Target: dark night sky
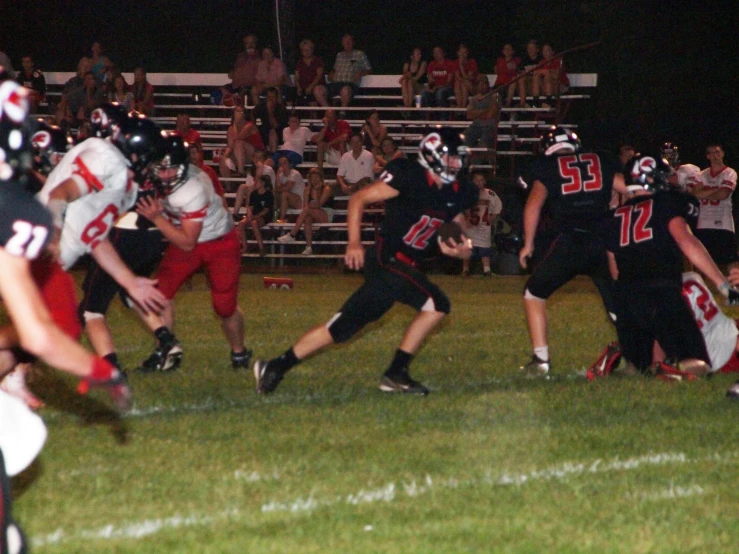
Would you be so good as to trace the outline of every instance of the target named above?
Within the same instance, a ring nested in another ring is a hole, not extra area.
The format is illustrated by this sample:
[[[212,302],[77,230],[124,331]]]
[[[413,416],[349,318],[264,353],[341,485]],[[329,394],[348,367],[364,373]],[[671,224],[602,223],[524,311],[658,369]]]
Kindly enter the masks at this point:
[[[598,72],[600,83],[594,99],[575,106],[569,118],[580,124],[584,141],[592,146],[613,148],[626,140],[645,150],[668,139],[678,143],[691,161],[705,166],[702,150],[707,140],[726,142],[729,162],[739,166],[738,118],[739,50],[735,36],[739,20],[732,1],[668,3],[652,1],[560,0],[446,1],[364,0],[360,2],[295,0],[295,14],[283,13],[282,22],[287,24],[286,37],[294,29],[293,44],[306,36],[316,41],[318,53],[330,63],[339,47],[342,32],[354,33],[358,48],[367,51],[376,73],[398,73],[408,51],[417,44],[427,51],[438,44],[453,52],[459,42],[466,42],[483,70],[490,72],[503,42],[512,41],[520,52],[529,38],[552,42],[559,51],[598,39],[602,46],[566,59],[573,72]],[[264,44],[276,44],[275,2],[234,0],[216,2],[159,0],[148,2],[37,1],[11,2],[0,0],[0,48],[11,56],[17,66],[22,53],[30,52],[43,70],[72,71],[93,40],[101,40],[110,58],[126,71],[141,63],[151,72],[225,72],[241,47],[241,36],[253,30]],[[293,0],[277,0],[284,7]]]

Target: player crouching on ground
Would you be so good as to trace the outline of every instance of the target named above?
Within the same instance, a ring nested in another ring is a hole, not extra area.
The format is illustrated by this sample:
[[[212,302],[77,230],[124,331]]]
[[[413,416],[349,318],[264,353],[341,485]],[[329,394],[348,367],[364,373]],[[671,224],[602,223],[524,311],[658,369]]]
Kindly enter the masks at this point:
[[[732,288],[704,247],[691,232],[690,224],[695,224],[698,214],[697,202],[693,197],[677,191],[668,184],[671,169],[664,159],[638,155],[627,166],[628,189],[635,196],[616,209],[605,230],[610,270],[616,282],[617,330],[624,358],[640,372],[650,372],[664,379],[689,379],[711,372],[709,355],[696,319],[683,298],[683,255],[702,272],[731,302],[739,301],[739,292]],[[657,362],[654,357],[655,341],[664,353]]]
[[[418,264],[435,246],[439,229],[446,222],[454,221],[466,226],[463,212],[477,204],[479,190],[465,179],[457,181],[457,175],[464,166],[467,152],[458,133],[449,129],[437,129],[421,140],[418,162],[405,159],[391,160],[377,181],[353,194],[349,201],[347,218],[348,242],[344,260],[349,269],[364,270],[365,282],[329,321],[310,330],[282,355],[267,361],[257,361],[254,366],[257,393],[274,392],[288,370],[315,352],[331,344],[345,342],[365,326],[383,316],[398,301],[414,308],[419,312],[408,328],[390,365],[380,381],[380,391],[428,395],[428,388],[411,378],[408,368],[413,357],[428,334],[450,310],[450,302],[446,295],[418,269]],[[361,243],[360,228],[364,207],[378,202],[385,202],[385,220],[376,242],[366,253]],[[471,242],[462,235],[460,241],[438,242],[443,254],[464,259],[471,255]]]
[[[252,351],[244,346],[244,317],[238,305],[238,297],[241,256],[239,240],[232,217],[215,191],[209,177],[199,168],[189,163],[187,144],[179,135],[169,135],[162,140],[160,155],[152,176],[161,198],[142,198],[137,205],[137,212],[155,225],[169,242],[156,276],[161,291],[169,301],[161,314],[165,328],[155,329],[147,322],[154,333],[161,339],[162,332],[172,333],[174,322],[174,309],[171,301],[184,282],[200,268],[204,267],[211,289],[212,304],[231,349],[231,361],[233,368],[248,367]],[[164,351],[162,359],[167,359]]]

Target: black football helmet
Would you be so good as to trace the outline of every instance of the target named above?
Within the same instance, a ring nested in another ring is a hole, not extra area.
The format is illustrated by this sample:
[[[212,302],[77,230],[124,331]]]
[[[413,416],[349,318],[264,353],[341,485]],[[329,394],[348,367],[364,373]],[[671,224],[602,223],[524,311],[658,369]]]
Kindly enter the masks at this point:
[[[674,170],[678,167],[680,163],[679,149],[677,145],[671,142],[665,142],[662,146],[660,152],[661,157],[668,162],[668,163]]]
[[[114,103],[106,103],[97,108],[91,113],[90,120],[90,128],[91,136],[102,138],[109,138],[115,145],[120,141],[121,135],[125,133],[125,128],[129,118],[128,114],[125,109],[121,105]]]
[[[8,181],[12,179],[22,179],[27,171],[32,165],[31,140],[31,133],[27,117],[29,109],[28,91],[13,80],[7,80],[0,84],[0,181]]]
[[[455,181],[459,172],[466,166],[468,151],[460,134],[452,129],[439,127],[423,137],[419,145],[419,161],[421,165],[439,175],[445,184],[449,184]],[[457,156],[461,162],[456,168],[448,156]]]
[[[546,156],[557,154],[561,154],[578,152],[581,148],[581,143],[579,138],[576,133],[567,128],[551,125],[540,139],[540,152]]]
[[[126,127],[117,145],[127,159],[128,165],[134,172],[137,182],[143,183],[146,179],[149,166],[158,160],[161,152],[162,132],[160,128],[150,120],[146,118],[132,118],[127,122]]]
[[[173,192],[186,181],[189,167],[189,154],[187,142],[178,134],[173,133],[165,136],[160,144],[160,151],[158,156],[158,160],[154,165],[153,169],[155,173],[153,177],[154,182],[161,194],[167,195]],[[170,178],[162,179],[160,171],[170,169],[175,167],[177,170],[176,174]]]
[[[71,146],[71,138],[59,127],[47,124],[43,121],[39,121],[36,131],[33,134],[31,139],[34,159],[33,164],[34,169],[47,176],[58,163]]]
[[[668,162],[664,159],[658,156],[653,156],[640,154],[636,154],[632,160],[626,165],[625,177],[627,184],[627,190],[633,192],[639,190],[646,190],[650,192],[656,192],[662,190],[667,190],[671,188],[669,178],[673,171]]]

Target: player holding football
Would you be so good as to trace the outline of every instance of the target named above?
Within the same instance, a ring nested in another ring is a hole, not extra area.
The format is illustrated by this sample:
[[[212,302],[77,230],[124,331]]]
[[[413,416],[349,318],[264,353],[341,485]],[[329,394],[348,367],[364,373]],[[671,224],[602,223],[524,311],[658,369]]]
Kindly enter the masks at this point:
[[[248,367],[252,352],[244,346],[244,316],[238,305],[238,300],[241,254],[238,235],[231,214],[225,207],[207,175],[189,161],[189,153],[182,137],[172,134],[163,139],[159,160],[155,166],[152,178],[161,198],[144,197],[137,203],[137,213],[149,220],[160,230],[169,243],[156,275],[162,292],[168,300],[162,314],[164,326],[159,328],[150,327],[159,339],[162,333],[172,333],[174,322],[174,309],[171,301],[183,283],[201,267],[205,268],[211,288],[212,304],[231,349],[231,362],[234,369]],[[161,343],[153,355],[164,361],[168,352],[163,352]],[[146,364],[141,368],[146,371]]]
[[[377,181],[352,195],[349,202],[347,219],[348,242],[344,260],[349,269],[364,269],[365,282],[329,321],[310,330],[282,355],[267,361],[256,361],[254,369],[257,393],[272,393],[291,368],[318,350],[332,344],[345,342],[366,325],[380,318],[398,301],[416,309],[418,313],[406,331],[391,363],[380,381],[380,391],[394,393],[429,394],[428,388],[411,378],[408,368],[413,357],[428,334],[450,310],[450,302],[446,295],[419,270],[418,263],[435,247],[437,232],[445,222],[454,221],[466,225],[463,212],[477,204],[479,190],[465,180],[456,180],[465,163],[466,150],[458,133],[449,129],[437,129],[421,140],[418,162],[402,159],[391,161]],[[378,202],[385,202],[385,220],[375,245],[365,253],[360,240],[360,228],[364,207]],[[464,236],[461,242],[439,242],[442,253],[459,258],[470,257],[471,243]]]
[[[582,152],[579,138],[568,129],[553,126],[541,139],[542,155],[531,169],[531,189],[524,210],[524,245],[519,254],[520,265],[525,268],[534,251],[534,240],[544,204],[548,203],[556,232],[549,250],[536,265],[525,286],[524,304],[529,333],[533,349],[532,359],[520,369],[528,377],[547,376],[551,368],[548,341],[546,301],[555,291],[578,275],[588,275],[597,286],[608,312],[613,313],[611,288],[612,282],[609,274],[605,248],[598,229],[608,212],[613,190],[623,195],[627,193],[622,174],[617,171],[615,161],[611,163],[595,153]]]

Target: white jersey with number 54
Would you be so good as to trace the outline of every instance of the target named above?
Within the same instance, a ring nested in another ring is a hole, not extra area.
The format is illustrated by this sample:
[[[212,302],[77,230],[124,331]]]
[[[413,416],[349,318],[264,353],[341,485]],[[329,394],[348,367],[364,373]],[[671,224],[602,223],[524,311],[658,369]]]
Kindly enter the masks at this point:
[[[697,324],[703,335],[711,362],[711,366],[714,371],[719,369],[730,360],[735,351],[739,331],[734,320],[725,315],[720,308],[700,275],[694,272],[685,272],[683,276],[682,294],[692,311]]]
[[[491,238],[491,227],[496,217],[502,212],[502,202],[496,193],[488,189],[480,189],[479,199],[476,205],[465,213],[470,226],[466,233],[472,241],[473,247],[490,248],[492,243]]]

